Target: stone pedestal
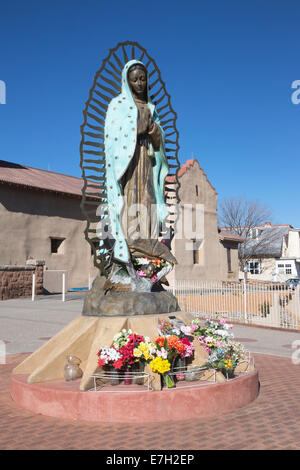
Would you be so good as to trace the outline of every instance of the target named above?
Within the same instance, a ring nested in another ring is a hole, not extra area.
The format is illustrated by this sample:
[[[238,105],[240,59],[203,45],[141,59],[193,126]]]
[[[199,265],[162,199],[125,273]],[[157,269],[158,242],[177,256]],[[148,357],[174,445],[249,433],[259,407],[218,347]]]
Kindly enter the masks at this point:
[[[125,316],[103,317],[80,316],[74,320],[55,336],[16,367],[12,373],[17,374],[30,374],[27,380],[29,384],[44,382],[63,380],[63,373],[66,362],[66,356],[71,355],[77,356],[82,361],[80,367],[83,371],[80,386],[81,391],[89,390],[93,384],[91,375],[100,371],[97,364],[97,352],[101,347],[112,346],[114,335],[124,328],[129,329],[136,333],[153,338],[158,335],[157,325],[159,320],[168,318],[170,314],[154,314],[129,317]],[[206,361],[208,356],[204,349],[199,347],[199,342],[195,339],[195,351],[193,365],[203,365]],[[152,372],[148,365],[144,371],[151,375],[150,380],[153,390],[161,390],[160,375]],[[191,314],[175,313],[176,317],[189,324],[193,318]]]
[[[181,311],[176,298],[171,292],[162,290],[158,292],[127,292],[105,291],[104,286],[106,278],[99,276],[95,279],[92,289],[86,295],[83,308],[83,315],[88,316],[108,317],[117,316],[128,316],[149,315],[176,312]]]

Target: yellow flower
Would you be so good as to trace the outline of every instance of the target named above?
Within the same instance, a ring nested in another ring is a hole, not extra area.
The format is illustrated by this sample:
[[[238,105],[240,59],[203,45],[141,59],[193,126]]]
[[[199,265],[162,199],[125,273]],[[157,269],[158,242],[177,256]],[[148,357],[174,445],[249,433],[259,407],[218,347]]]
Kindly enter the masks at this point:
[[[152,356],[150,354],[148,344],[141,342],[138,347],[139,348],[135,348],[141,353],[139,354],[144,356],[146,360],[150,359]]]
[[[225,367],[227,369],[231,369],[233,366],[231,359],[227,360],[224,361]]]
[[[143,355],[142,351],[141,351],[137,348],[135,348],[133,352],[134,356],[137,357],[141,357]]]
[[[157,372],[162,374],[168,371],[169,371],[171,366],[169,361],[167,360],[165,360],[160,357],[157,357],[151,361],[150,364],[150,368],[154,371],[152,372]]]

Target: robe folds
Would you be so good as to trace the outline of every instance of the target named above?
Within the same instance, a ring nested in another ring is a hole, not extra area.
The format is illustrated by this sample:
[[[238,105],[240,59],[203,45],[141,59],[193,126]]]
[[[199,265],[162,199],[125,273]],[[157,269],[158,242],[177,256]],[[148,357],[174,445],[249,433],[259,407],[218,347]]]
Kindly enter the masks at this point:
[[[146,105],[149,109],[154,123],[153,132],[153,139],[149,138],[149,144],[145,147],[138,137],[139,112],[138,105],[133,98],[127,78],[129,68],[133,65],[141,62],[132,59],[124,67],[122,73],[122,92],[110,101],[105,120],[105,145],[107,198],[110,221],[111,233],[115,241],[113,257],[120,262],[126,263],[130,262],[130,253],[127,241],[128,235],[124,221],[127,216],[128,204],[139,202],[147,206],[154,203],[156,208],[155,219],[159,227],[168,214],[168,212],[164,199],[164,182],[169,170],[164,147],[164,131],[160,125],[158,115],[147,90],[148,99]],[[141,238],[151,237],[154,233],[148,221],[141,230]],[[134,187],[141,188],[138,194],[134,194]],[[158,141],[159,145],[151,144]],[[149,77],[147,77],[147,87],[149,82]],[[149,218],[152,214],[147,214]]]

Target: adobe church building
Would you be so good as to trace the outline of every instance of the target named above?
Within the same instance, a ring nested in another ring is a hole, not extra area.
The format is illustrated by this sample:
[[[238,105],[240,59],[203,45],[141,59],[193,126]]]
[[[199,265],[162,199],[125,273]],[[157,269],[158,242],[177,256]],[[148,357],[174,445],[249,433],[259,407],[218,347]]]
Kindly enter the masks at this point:
[[[1,223],[0,242],[0,269],[9,266],[24,266],[31,263],[31,259],[45,262],[44,269],[50,272],[44,277],[45,281],[54,278],[55,283],[54,290],[61,291],[61,275],[55,276],[54,270],[66,271],[67,275],[67,288],[88,286],[89,276],[95,277],[97,270],[93,265],[93,258],[91,254],[91,248],[84,236],[86,222],[80,208],[80,204],[82,195],[81,190],[83,183],[81,178],[61,174],[3,161],[0,161],[0,219]]]
[[[50,279],[49,275],[55,271],[65,271],[67,275],[67,288],[87,287],[90,279],[95,277],[99,271],[93,266],[93,258],[90,245],[85,239],[84,234],[86,223],[80,207],[83,179],[8,162],[0,161],[0,219],[1,223],[0,242],[0,271],[24,268],[32,271],[32,264],[44,265],[44,287],[48,288],[46,281]],[[179,192],[180,204],[203,205],[204,232],[183,240],[177,239],[173,241],[174,253],[179,263],[168,278],[171,286],[175,279],[225,280],[238,280],[238,262],[237,255],[238,237],[227,232],[219,233],[217,225],[217,193],[211,185],[196,159],[186,161],[179,171],[178,177],[181,186]]]
[[[217,202],[218,194],[207,178],[197,159],[190,159],[183,164],[178,173],[180,206],[181,210],[176,226],[174,239],[172,243],[172,248],[178,263],[174,271],[172,280],[172,272],[168,278],[170,283],[174,283],[174,279],[178,280],[229,281],[238,281],[239,270],[238,255],[238,244],[243,240],[238,235],[228,232],[218,230],[217,213]],[[185,219],[190,219],[190,225]],[[181,232],[176,237],[176,231]]]

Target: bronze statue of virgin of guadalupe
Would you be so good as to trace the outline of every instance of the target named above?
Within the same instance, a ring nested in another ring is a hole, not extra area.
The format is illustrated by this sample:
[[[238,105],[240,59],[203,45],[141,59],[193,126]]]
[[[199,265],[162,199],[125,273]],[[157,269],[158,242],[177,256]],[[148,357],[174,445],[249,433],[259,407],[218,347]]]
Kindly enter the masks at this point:
[[[107,180],[107,196],[112,236],[114,240],[113,259],[115,264],[109,278],[110,286],[125,283],[124,269],[125,265],[129,275],[132,290],[143,290],[150,291],[153,284],[159,281],[171,268],[177,262],[166,245],[158,241],[161,225],[168,214],[167,208],[164,201],[164,189],[165,179],[169,169],[165,153],[164,138],[164,131],[160,125],[157,113],[149,95],[147,70],[142,62],[135,60],[131,60],[124,66],[122,74],[122,92],[111,101],[108,107],[105,122],[105,148]],[[153,276],[155,268],[160,264],[164,265],[157,276]]]

